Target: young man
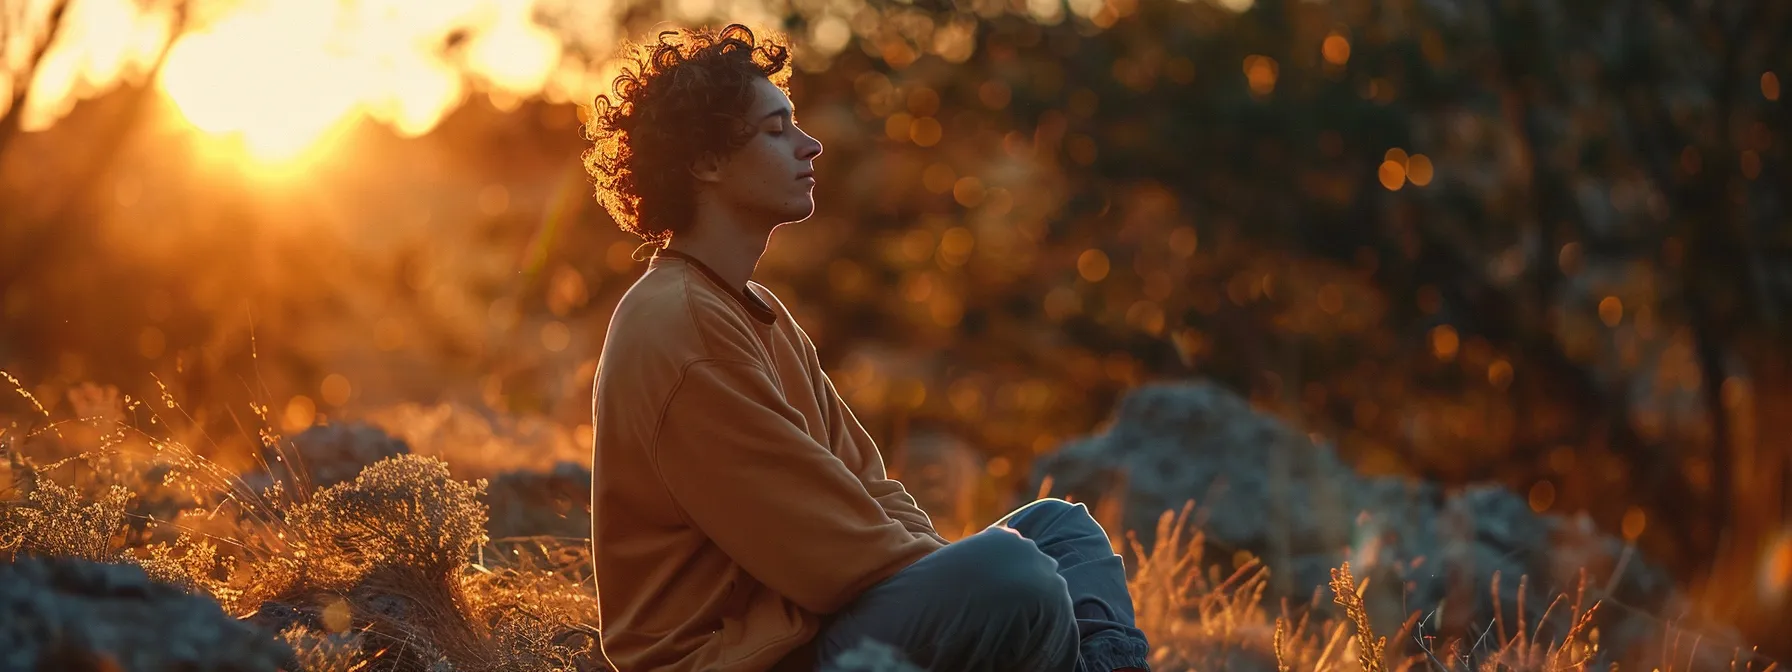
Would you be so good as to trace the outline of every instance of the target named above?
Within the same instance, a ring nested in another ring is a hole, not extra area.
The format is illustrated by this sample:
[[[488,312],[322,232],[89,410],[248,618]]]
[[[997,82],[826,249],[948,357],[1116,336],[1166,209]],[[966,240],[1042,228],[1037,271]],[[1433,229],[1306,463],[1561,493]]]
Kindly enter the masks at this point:
[[[594,393],[593,538],[606,653],[624,672],[814,670],[869,638],[894,646],[913,662],[932,670],[1099,671],[1146,668],[1147,643],[1135,625],[1121,560],[1083,506],[1049,499],[1026,506],[980,534],[948,544],[900,483],[888,478],[877,448],[822,371],[814,345],[774,294],[749,279],[775,227],[811,216],[819,142],[797,126],[787,92],[789,48],[736,25],[724,29],[667,31],[653,44],[632,47],[611,96],[599,96],[585,134],[595,145],[584,156],[599,198],[621,227],[661,247],[617,307],[604,343]]]

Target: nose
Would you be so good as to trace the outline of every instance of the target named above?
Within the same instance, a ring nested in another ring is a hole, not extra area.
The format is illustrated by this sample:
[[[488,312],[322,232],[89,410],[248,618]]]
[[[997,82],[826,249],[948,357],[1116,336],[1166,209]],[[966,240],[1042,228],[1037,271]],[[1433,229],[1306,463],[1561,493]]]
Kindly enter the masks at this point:
[[[798,157],[803,160],[807,161],[811,161],[823,152],[823,145],[816,139],[805,132],[801,133],[807,141],[798,148]]]

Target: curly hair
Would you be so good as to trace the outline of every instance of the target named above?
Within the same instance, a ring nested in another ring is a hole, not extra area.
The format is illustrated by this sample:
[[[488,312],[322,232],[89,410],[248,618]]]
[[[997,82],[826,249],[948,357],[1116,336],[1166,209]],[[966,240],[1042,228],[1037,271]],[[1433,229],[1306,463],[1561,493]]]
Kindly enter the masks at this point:
[[[583,164],[595,183],[595,196],[622,229],[661,246],[668,244],[675,230],[693,219],[695,182],[687,167],[707,152],[726,157],[752,138],[752,130],[743,120],[754,100],[754,80],[764,78],[788,93],[790,49],[785,38],[774,34],[758,41],[748,27],[734,23],[718,31],[688,28],[659,32],[657,44],[624,43],[621,72],[612,83],[612,94],[597,96],[583,134],[594,145],[583,152]]]

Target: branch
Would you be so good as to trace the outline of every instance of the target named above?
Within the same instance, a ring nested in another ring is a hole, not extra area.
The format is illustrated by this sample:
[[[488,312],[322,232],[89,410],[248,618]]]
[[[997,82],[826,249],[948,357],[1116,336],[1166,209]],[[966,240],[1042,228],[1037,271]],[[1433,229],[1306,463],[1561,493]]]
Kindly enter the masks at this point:
[[[25,70],[20,73],[14,73],[14,91],[9,106],[0,118],[0,157],[4,156],[11,141],[21,130],[22,117],[37,69],[60,34],[64,15],[71,0],[55,0],[47,19],[44,39],[34,47]],[[27,35],[13,36],[9,35],[5,38],[30,39]]]

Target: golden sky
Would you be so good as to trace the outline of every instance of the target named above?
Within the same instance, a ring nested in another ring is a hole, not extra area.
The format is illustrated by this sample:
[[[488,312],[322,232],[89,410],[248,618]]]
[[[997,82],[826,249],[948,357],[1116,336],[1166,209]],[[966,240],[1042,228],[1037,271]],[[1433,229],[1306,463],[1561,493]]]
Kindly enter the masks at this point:
[[[78,103],[124,83],[141,84],[165,49],[167,58],[154,82],[197,130],[239,141],[252,155],[268,159],[291,158],[356,118],[369,118],[409,137],[426,133],[472,94],[489,95],[502,109],[536,96],[559,102],[590,99],[603,66],[590,56],[615,49],[613,4],[602,0],[376,0],[351,3],[313,0],[186,0],[185,27],[170,45],[177,18],[172,0],[70,0],[56,39],[33,75],[22,119],[25,130],[40,130],[56,122]],[[11,32],[0,45],[5,65],[0,76],[0,106],[5,105],[30,59],[31,36],[42,37],[51,0],[4,0],[7,20],[28,30]]]
[[[680,23],[741,22],[760,30],[794,11],[809,18],[804,34],[795,35],[799,68],[820,69],[856,35],[870,43],[896,29],[934,53],[968,56],[964,27],[945,16],[918,28],[915,21],[885,21],[894,9],[873,8],[864,0],[237,0],[69,0],[56,40],[32,75],[24,74],[56,0],[0,0],[0,108],[3,112],[23,76],[32,77],[22,120],[25,131],[46,129],[77,104],[125,83],[141,84],[160,57],[166,58],[155,82],[193,126],[213,136],[235,142],[254,157],[270,160],[292,159],[353,120],[365,118],[387,125],[405,137],[425,134],[471,95],[486,95],[502,110],[538,96],[554,102],[589,101],[607,80],[623,17],[630,9]],[[1039,23],[1057,23],[1073,13],[1089,18],[1104,5],[1103,0],[988,0],[977,5],[1022,12]],[[1204,0],[1233,12],[1248,8],[1253,0]]]

